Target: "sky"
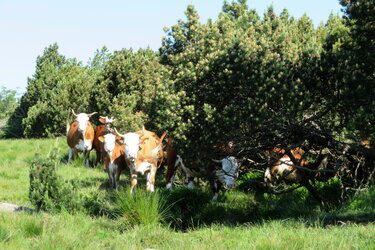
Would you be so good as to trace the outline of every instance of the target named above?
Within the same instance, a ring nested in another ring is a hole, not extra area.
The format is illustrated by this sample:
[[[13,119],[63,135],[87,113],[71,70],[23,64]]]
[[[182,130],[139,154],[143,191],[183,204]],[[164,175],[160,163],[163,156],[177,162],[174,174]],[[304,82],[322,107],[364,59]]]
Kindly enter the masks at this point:
[[[27,78],[32,77],[35,72],[36,58],[43,53],[43,49],[56,42],[59,47],[59,53],[69,58],[76,58],[85,65],[94,55],[96,50],[106,46],[111,52],[125,48],[131,48],[135,50],[149,47],[155,51],[161,46],[161,39],[164,34],[163,26],[169,27],[177,23],[177,18],[185,19],[184,12],[189,4],[193,4],[199,13],[201,22],[206,23],[209,18],[216,20],[224,1],[220,0],[65,0],[61,1],[47,0],[0,0],[0,87],[15,90],[19,93],[25,92],[27,84]],[[285,7],[291,16],[298,18],[306,13],[313,21],[316,26],[326,22],[330,13],[342,15],[339,0],[247,0],[249,7],[256,10],[261,17],[268,6],[273,5],[275,11],[278,15]]]

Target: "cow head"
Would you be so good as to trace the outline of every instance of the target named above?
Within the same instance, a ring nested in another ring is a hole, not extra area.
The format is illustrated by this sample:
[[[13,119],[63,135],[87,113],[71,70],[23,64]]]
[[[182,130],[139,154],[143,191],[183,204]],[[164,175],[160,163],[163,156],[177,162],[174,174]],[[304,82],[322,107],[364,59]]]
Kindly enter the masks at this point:
[[[235,187],[235,183],[238,177],[238,171],[239,167],[238,164],[238,160],[234,157],[232,155],[221,160],[212,160],[217,163],[221,163],[221,168],[217,170],[216,170],[215,174],[219,180],[220,181],[224,184],[226,189],[231,189]]]
[[[113,151],[115,147],[116,137],[114,134],[108,133],[110,134],[107,134],[102,137],[99,137],[99,140],[103,142],[104,150],[108,153],[112,152]],[[103,141],[102,139],[103,138]]]
[[[135,133],[131,133],[121,134],[115,129],[115,133],[118,137],[119,136],[123,137],[124,141],[125,151],[125,155],[126,159],[132,163],[133,163],[136,161],[139,149],[140,139],[140,135],[139,135]]]
[[[75,117],[75,119],[78,123],[78,131],[82,133],[84,133],[85,132],[88,125],[89,119],[90,119],[92,115],[96,114],[98,112],[94,112],[90,114],[82,113],[76,114],[72,108],[72,112]]]
[[[100,116],[99,118],[99,122],[103,124],[105,124],[105,125],[107,132],[113,133],[114,131],[112,127],[111,126],[115,120],[113,117],[104,116]]]

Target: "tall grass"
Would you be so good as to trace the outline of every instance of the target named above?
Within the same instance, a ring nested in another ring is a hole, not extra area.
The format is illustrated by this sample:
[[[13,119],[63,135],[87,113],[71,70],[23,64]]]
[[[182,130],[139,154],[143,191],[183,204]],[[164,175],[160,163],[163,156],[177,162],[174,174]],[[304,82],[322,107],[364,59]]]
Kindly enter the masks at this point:
[[[125,190],[119,191],[116,195],[116,209],[115,209],[117,217],[121,225],[125,228],[133,227],[137,225],[156,225],[160,223],[165,223],[169,213],[167,204],[167,200],[161,195],[159,191],[156,191],[152,193],[144,191],[143,189],[139,189],[134,193],[130,195],[130,188]]]

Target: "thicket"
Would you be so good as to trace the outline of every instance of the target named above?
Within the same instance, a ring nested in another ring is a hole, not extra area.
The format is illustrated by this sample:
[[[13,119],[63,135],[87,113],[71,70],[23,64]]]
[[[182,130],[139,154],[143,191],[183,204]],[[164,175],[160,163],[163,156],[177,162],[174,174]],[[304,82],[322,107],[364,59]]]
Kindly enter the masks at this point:
[[[354,0],[341,1],[344,9],[343,19],[332,14],[326,23],[315,28],[310,18],[305,15],[296,20],[285,10],[278,15],[270,8],[261,16],[249,7],[246,0],[230,2],[225,1],[216,21],[209,19],[205,25],[199,21],[199,15],[192,4],[187,7],[185,20],[179,19],[175,25],[164,28],[165,32],[159,51],[123,49],[110,54],[105,48],[98,51],[87,66],[59,54],[57,43],[47,47],[42,56],[38,57],[35,74],[28,80],[27,92],[21,99],[20,104],[9,121],[9,136],[42,137],[63,135],[66,122],[71,120],[70,108],[80,113],[97,111],[101,115],[112,115],[117,118],[116,127],[123,133],[139,129],[142,124],[160,134],[164,131],[175,138],[175,146],[189,165],[197,159],[209,159],[215,156],[212,147],[234,141],[237,156],[249,159],[254,163],[246,168],[262,170],[269,164],[262,152],[277,145],[287,150],[299,146],[307,152],[305,157],[315,164],[323,155],[329,157],[328,163],[320,170],[337,173],[342,184],[342,197],[367,187],[373,182],[375,153],[373,149],[368,149],[355,144],[362,140],[375,141],[374,34],[374,1]],[[313,184],[307,178],[303,183],[314,193]]]

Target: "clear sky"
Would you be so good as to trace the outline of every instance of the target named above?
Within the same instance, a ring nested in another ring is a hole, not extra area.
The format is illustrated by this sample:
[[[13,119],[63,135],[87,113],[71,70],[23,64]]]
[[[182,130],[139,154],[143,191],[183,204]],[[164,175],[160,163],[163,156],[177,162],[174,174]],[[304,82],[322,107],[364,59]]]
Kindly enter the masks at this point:
[[[0,0],[0,85],[23,93],[27,85],[27,77],[32,77],[35,71],[35,64],[37,56],[43,53],[44,48],[56,42],[59,46],[59,52],[69,58],[76,58],[85,64],[93,57],[96,50],[105,45],[111,52],[125,48],[131,48],[136,49],[149,47],[154,50],[158,49],[161,44],[161,38],[164,34],[163,26],[169,27],[177,22],[177,18],[185,18],[184,12],[189,4],[194,4],[201,18],[201,23],[205,23],[209,17],[216,21],[224,0],[69,0]],[[258,14],[262,15],[269,5],[273,4],[274,10],[278,15],[285,7],[294,18],[300,17],[305,13],[311,18],[316,26],[322,22],[325,23],[330,13],[341,15],[339,0],[248,0],[249,7],[257,10]]]

